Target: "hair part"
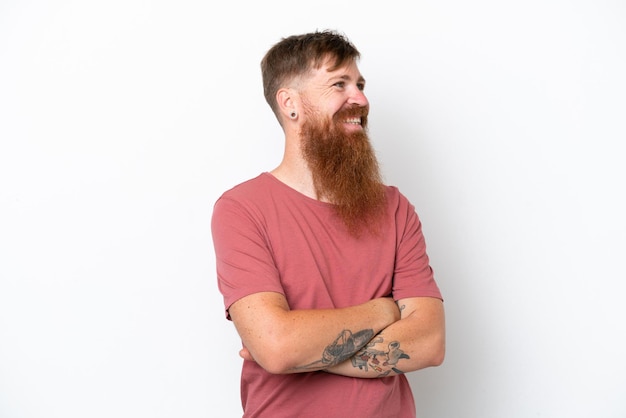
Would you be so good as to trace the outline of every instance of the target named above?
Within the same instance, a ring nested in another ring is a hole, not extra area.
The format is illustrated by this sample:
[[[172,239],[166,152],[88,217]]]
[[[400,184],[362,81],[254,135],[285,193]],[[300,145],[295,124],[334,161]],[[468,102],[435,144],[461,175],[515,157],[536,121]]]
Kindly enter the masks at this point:
[[[279,108],[276,97],[277,91],[299,77],[305,75],[312,69],[318,69],[329,59],[334,61],[330,70],[332,71],[360,58],[360,53],[357,49],[345,35],[334,30],[324,30],[298,35],[293,35],[282,39],[268,50],[261,63],[263,86],[265,99],[280,122],[281,121]]]

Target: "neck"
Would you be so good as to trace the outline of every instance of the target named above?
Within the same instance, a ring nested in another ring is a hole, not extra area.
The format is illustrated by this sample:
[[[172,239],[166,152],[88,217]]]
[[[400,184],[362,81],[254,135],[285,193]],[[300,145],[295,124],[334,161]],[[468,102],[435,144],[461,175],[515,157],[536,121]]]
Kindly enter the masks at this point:
[[[276,178],[290,187],[312,199],[321,200],[315,190],[312,174],[307,164],[302,155],[299,136],[293,132],[286,131],[285,140],[285,147],[282,161],[279,166],[270,172]]]
[[[284,158],[280,165],[270,172],[273,176],[290,187],[308,197],[313,199],[320,200],[316,192],[314,187],[311,173],[305,162],[301,159],[297,160],[292,160]]]

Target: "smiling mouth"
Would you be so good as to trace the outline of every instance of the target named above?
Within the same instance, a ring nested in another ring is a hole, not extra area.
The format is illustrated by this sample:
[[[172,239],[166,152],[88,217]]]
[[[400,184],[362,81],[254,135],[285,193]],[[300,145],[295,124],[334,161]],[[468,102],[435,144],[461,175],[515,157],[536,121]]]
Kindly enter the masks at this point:
[[[359,117],[352,117],[354,118],[349,118],[344,121],[344,123],[356,125],[361,125],[361,118]]]

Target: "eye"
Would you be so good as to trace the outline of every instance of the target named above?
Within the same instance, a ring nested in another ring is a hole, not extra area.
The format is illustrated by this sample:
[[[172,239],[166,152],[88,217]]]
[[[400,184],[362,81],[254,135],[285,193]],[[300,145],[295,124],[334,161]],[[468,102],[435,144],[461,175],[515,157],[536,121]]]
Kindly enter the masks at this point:
[[[345,87],[345,83],[344,81],[340,81],[336,83],[333,85],[339,88],[343,88]]]
[[[365,87],[365,83],[357,83],[357,86],[360,91],[364,91]]]

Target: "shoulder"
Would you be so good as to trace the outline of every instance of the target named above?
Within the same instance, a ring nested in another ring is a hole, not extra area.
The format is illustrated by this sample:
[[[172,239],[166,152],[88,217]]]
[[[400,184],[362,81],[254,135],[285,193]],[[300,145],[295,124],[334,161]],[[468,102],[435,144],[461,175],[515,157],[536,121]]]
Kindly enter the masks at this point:
[[[279,212],[283,211],[288,204],[286,203],[291,190],[276,179],[270,173],[264,172],[255,177],[238,184],[224,192],[216,201],[213,208],[213,218],[216,219],[233,221],[237,218],[243,218],[254,221],[255,223],[264,222],[267,217]]]
[[[242,182],[223,192],[215,202],[215,206],[222,205],[228,203],[246,207],[252,206],[263,205],[264,201],[268,200],[269,196],[277,193],[277,186],[269,173],[263,172],[257,176],[248,180]]]
[[[399,190],[397,186],[389,185],[385,185],[386,194],[388,199],[393,200],[397,200],[402,194]]]
[[[386,190],[387,202],[388,207],[393,209],[396,211],[400,210],[407,211],[414,211],[415,209],[413,205],[409,200],[406,195],[401,192],[397,186],[387,185],[385,186]]]
[[[218,219],[222,220],[231,218],[235,213],[241,214],[250,212],[252,209],[263,195],[262,191],[266,188],[264,184],[266,180],[263,172],[258,176],[242,182],[223,192],[214,203],[212,216],[214,221]]]
[[[255,195],[260,191],[266,188],[269,182],[267,173],[262,173],[255,177],[242,182],[225,191],[218,199],[218,201],[225,198],[236,199],[236,200],[248,198]]]

